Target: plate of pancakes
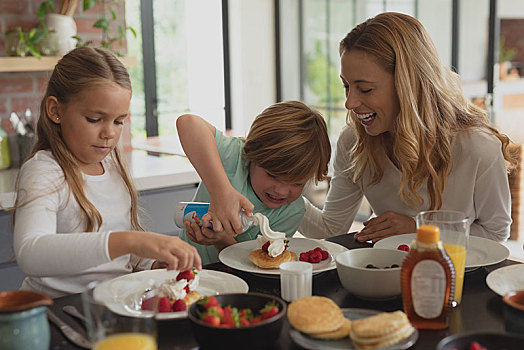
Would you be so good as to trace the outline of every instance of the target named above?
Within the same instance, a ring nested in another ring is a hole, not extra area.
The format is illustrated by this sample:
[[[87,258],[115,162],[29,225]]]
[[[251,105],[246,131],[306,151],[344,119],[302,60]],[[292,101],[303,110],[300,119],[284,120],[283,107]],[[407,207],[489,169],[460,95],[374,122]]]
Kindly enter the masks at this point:
[[[418,332],[411,324],[402,311],[388,312],[382,312],[377,310],[350,308],[341,309],[329,298],[318,296],[312,296],[293,301],[288,307],[287,317],[291,325],[289,334],[295,343],[307,349],[324,349],[328,350],[341,349],[382,349],[395,350],[406,349],[415,344],[419,336]]]
[[[219,259],[225,265],[238,270],[263,275],[269,277],[274,276],[278,277],[280,273],[278,266],[282,263],[296,260],[300,253],[309,251],[319,247],[329,253],[328,258],[319,262],[313,264],[313,274],[336,269],[335,257],[339,254],[347,250],[344,246],[324,240],[319,240],[303,238],[286,238],[289,240],[287,250],[282,254],[275,258],[256,253],[257,265],[250,260],[250,253],[253,260],[254,254],[251,253],[260,249],[259,244],[256,240],[244,241],[227,247],[220,252]],[[256,265],[267,266],[267,268],[262,268]]]

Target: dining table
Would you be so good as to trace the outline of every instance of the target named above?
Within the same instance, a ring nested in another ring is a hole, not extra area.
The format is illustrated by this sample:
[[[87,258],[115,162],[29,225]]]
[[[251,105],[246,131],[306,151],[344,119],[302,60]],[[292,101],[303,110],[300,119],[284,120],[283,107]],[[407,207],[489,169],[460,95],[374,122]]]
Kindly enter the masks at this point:
[[[419,336],[417,342],[409,349],[427,350],[436,348],[439,341],[450,335],[474,332],[505,332],[502,297],[491,290],[486,283],[486,276],[493,270],[521,262],[507,259],[499,263],[487,266],[482,266],[465,274],[462,302],[451,310],[449,321],[449,327],[444,330],[419,330]],[[353,295],[344,289],[338,276],[336,268],[313,275],[312,294],[316,296],[324,296],[331,299],[342,308],[350,308],[369,309],[387,312],[402,310],[402,301],[401,296],[387,300],[366,300]],[[157,326],[158,346],[159,350],[173,350],[200,349],[192,333],[189,320],[184,318],[169,320],[157,320]],[[203,266],[207,269],[225,272],[242,278],[249,286],[249,292],[257,292],[280,296],[280,279],[233,269],[220,262]],[[64,305],[73,305],[82,310],[81,294],[75,294],[54,299],[54,303],[50,306],[51,310],[75,329],[81,333],[86,334],[84,325],[61,311]],[[279,339],[267,349],[303,349],[290,338],[290,325],[286,317]],[[373,244],[366,242],[359,242],[354,239],[354,232],[325,239],[350,249],[361,248],[372,248]],[[64,349],[80,349],[68,341],[56,326],[50,324],[51,334],[51,350]],[[246,349],[255,348],[250,344],[246,344]]]

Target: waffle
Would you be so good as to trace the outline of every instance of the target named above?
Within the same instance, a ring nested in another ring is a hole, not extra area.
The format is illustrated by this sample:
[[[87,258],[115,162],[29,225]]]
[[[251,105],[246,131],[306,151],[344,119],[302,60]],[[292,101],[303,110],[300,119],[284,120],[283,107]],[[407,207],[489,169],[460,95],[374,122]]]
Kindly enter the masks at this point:
[[[295,329],[308,334],[315,333],[320,333],[331,332],[339,329],[345,323],[345,319],[341,310],[331,299],[325,297],[315,296],[298,299],[289,304],[287,316],[290,323]]]
[[[284,252],[276,257],[272,257],[261,249],[258,249],[250,252],[249,257],[250,261],[258,267],[266,269],[279,268],[280,264],[291,261],[296,261],[297,257],[295,253],[288,250],[284,250]]]
[[[395,344],[408,337],[414,332],[414,329],[408,320],[405,314],[401,311],[387,313],[382,313],[362,319],[353,321],[349,335],[355,346],[359,349],[375,349],[389,346]]]

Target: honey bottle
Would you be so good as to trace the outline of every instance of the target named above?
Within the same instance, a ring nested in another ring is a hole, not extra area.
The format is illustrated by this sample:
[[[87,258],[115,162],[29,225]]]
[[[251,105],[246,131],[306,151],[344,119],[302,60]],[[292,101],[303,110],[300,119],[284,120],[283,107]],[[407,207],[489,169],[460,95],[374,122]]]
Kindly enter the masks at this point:
[[[430,225],[422,225],[417,230],[417,239],[413,242],[409,253],[403,262],[401,272],[402,297],[404,311],[412,324],[418,329],[448,329],[448,318],[452,305],[455,280],[455,270],[451,259],[446,252],[440,239],[440,232],[438,227]]]

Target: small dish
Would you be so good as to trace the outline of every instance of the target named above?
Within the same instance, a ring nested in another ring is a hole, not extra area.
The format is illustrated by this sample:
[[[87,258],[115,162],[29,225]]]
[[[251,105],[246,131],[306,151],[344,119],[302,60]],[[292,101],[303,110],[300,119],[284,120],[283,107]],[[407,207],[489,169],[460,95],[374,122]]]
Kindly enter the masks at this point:
[[[504,310],[503,310],[505,322],[506,331],[520,334],[524,333],[524,289],[520,290],[511,291],[505,294],[503,298],[504,306]]]
[[[476,332],[472,333],[456,334],[442,339],[438,344],[436,350],[469,350],[472,343],[475,342],[488,349],[500,349],[501,347],[507,350],[522,350],[522,346],[524,343],[524,337],[512,334],[491,332]]]

